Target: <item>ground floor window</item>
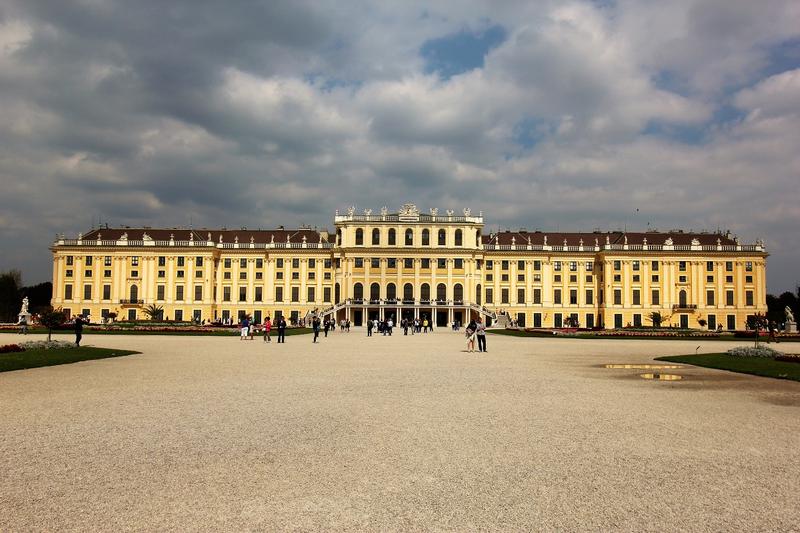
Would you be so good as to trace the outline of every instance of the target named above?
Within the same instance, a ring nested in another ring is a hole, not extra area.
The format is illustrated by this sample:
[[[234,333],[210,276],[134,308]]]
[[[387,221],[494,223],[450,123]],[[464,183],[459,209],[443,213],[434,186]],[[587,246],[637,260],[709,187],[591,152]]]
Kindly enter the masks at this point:
[[[637,313],[633,315],[633,323],[634,327],[641,327],[642,325],[642,315]]]
[[[732,331],[737,329],[736,328],[736,316],[734,315],[727,315],[726,322],[727,320],[727,329]]]
[[[594,328],[594,317],[593,313],[587,313],[586,318],[586,328]]]
[[[542,326],[542,314],[540,313],[534,313],[533,316],[533,327],[536,328],[541,328]]]
[[[228,310],[223,310],[222,313],[222,320],[224,321],[228,321],[230,318],[230,311]]]
[[[517,325],[520,327],[525,327],[525,320],[526,314],[524,313],[518,313],[517,316]]]
[[[196,322],[200,322],[202,319],[202,315],[201,310],[193,310],[193,320]]]
[[[253,322],[259,325],[262,321],[262,311],[260,310],[255,310],[253,314]]]
[[[717,325],[716,316],[714,315],[708,315],[708,320],[707,318],[708,326],[709,330],[715,330],[717,329]]]
[[[247,311],[243,310],[239,310],[237,314],[237,320],[240,322],[245,319],[247,315]]]
[[[177,310],[175,311],[175,315],[174,317],[175,321],[183,321],[183,310]]]
[[[562,327],[563,322],[561,313],[555,313],[554,316],[554,327],[558,328]]]
[[[682,316],[681,314],[679,318],[680,322],[680,328],[684,329],[688,329],[689,325],[688,315],[684,314]]]
[[[129,309],[128,312],[128,320],[131,321],[135,321],[136,319],[136,310],[134,309]]]
[[[614,327],[617,328],[622,328],[623,326],[623,315],[621,314],[615,314],[614,317]]]

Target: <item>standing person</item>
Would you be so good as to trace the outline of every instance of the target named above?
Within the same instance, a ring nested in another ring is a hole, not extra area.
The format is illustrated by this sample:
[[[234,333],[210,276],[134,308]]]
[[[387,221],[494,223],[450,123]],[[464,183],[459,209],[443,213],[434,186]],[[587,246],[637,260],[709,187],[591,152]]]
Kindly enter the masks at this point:
[[[264,338],[264,342],[271,342],[270,333],[271,327],[271,323],[270,316],[267,316],[264,322],[263,326]]]
[[[393,319],[390,317],[387,322],[387,326],[388,334],[391,337],[394,324]]]
[[[373,325],[373,321],[370,319],[368,319],[367,322],[367,336],[370,337],[372,336]]]
[[[428,321],[427,316],[425,319],[424,317],[422,323],[423,333],[427,333],[428,331]]]
[[[26,315],[21,315],[20,317],[19,326],[20,324],[20,329],[18,333],[19,334],[27,335],[28,324]]]
[[[324,324],[323,331],[324,329],[324,334],[325,338],[327,338],[329,329],[329,320],[325,319]]]
[[[346,332],[350,333],[350,321],[348,318],[345,323],[345,328]]]
[[[773,341],[778,342],[775,334],[777,327],[775,322],[771,320],[768,324],[768,330],[769,334],[767,343],[771,343]],[[757,334],[758,336],[758,331]]]
[[[246,315],[242,318],[241,325],[241,332],[240,341],[242,340],[246,340],[249,335],[249,321]]]
[[[408,332],[408,319],[406,318],[404,318],[401,323],[402,327],[404,331],[404,336],[407,336]]]
[[[80,347],[80,343],[82,338],[82,334],[84,322],[81,315],[77,315],[74,322],[74,330],[76,339],[75,340],[76,347]]]
[[[277,324],[278,330],[278,343],[285,343],[285,339],[286,321],[282,316],[276,320],[278,320]]]
[[[475,348],[475,344],[477,325],[474,321],[470,321],[466,328],[465,334],[467,339],[467,352],[474,352]]]
[[[319,318],[315,317],[312,320],[313,339],[313,343],[317,343],[318,335],[319,337],[320,327],[320,322]]]
[[[476,332],[478,344],[478,348],[479,352],[487,352],[486,343],[486,329],[485,325],[479,315],[477,319],[476,327],[477,326]]]

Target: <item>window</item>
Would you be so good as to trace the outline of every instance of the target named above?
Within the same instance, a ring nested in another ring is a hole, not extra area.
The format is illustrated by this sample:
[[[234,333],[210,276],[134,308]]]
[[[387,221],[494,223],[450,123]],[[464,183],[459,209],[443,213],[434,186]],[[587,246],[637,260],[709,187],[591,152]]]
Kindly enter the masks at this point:
[[[655,283],[659,282],[659,275],[652,275],[651,278],[651,282]]]
[[[562,302],[561,293],[561,289],[554,289],[554,296],[553,301],[554,299],[554,304],[561,304]]]
[[[182,285],[177,285],[176,288],[176,300],[179,301],[183,301],[184,299],[184,286]]]
[[[85,259],[85,266],[92,266],[93,264],[93,257],[91,256],[86,256]]]
[[[203,300],[203,286],[201,285],[195,285],[194,290],[194,301],[198,302]]]
[[[640,269],[640,261],[636,260],[632,261],[632,270],[635,271],[639,271]]]
[[[752,275],[749,275],[745,276],[745,283],[749,283],[748,284],[753,282],[753,278]]]
[[[533,269],[536,271],[540,271],[541,269],[541,261],[539,260],[535,260],[533,263]]]
[[[725,264],[725,271],[728,272],[732,272],[733,270],[733,262],[731,261],[727,261]]]
[[[427,229],[423,229],[422,234],[422,245],[425,246],[429,246],[430,244],[430,230],[426,228]]]
[[[65,276],[68,277],[72,277],[73,275],[73,270],[71,269],[67,269],[65,272]]]
[[[712,275],[708,275],[707,278],[706,277],[708,283],[713,283],[714,281],[714,276]]]
[[[111,277],[111,270],[104,270],[104,277]]]
[[[422,258],[424,259],[421,259],[421,268],[424,269],[430,269],[430,259],[426,258]]]
[[[613,300],[614,305],[621,305],[622,303],[622,293],[621,289],[614,289]]]
[[[525,275],[523,274],[518,274],[517,277],[517,281],[520,282],[524,282],[525,280]]]
[[[592,283],[593,281],[592,275],[586,275],[585,278],[585,282],[588,283]]]
[[[517,262],[517,269],[520,270],[525,270],[525,261],[521,260],[520,260],[518,261]]]
[[[403,267],[406,269],[413,269],[414,265],[414,263],[413,265],[414,260],[410,258],[405,258],[403,261]]]
[[[437,268],[440,269],[446,269],[447,265],[446,264],[446,259],[442,258],[438,258],[437,261]]]
[[[709,330],[715,330],[717,329],[716,316],[714,315],[708,315],[708,319],[707,321]]]
[[[728,283],[733,283],[733,276],[726,276],[725,280],[727,284]]]
[[[84,287],[84,293],[83,298],[86,300],[91,300],[92,296],[92,285],[88,284],[87,283]]]
[[[131,257],[131,265],[135,267],[138,267],[139,265],[139,258],[138,256],[135,256]]]
[[[355,258],[354,263],[354,267],[357,268],[363,268],[363,258]]]
[[[176,272],[176,277],[179,278],[184,278],[184,271],[182,270],[180,270]]]
[[[355,243],[358,247],[359,246],[363,245],[364,236],[363,234],[363,230],[362,228],[358,228],[357,230],[356,228],[355,239]]]
[[[166,265],[166,257],[164,256],[159,256],[157,262],[158,260],[158,266],[161,267],[165,267]]]
[[[183,311],[181,310],[175,310],[175,314],[174,317],[175,321],[183,321]]]
[[[413,292],[413,285],[410,283],[406,283],[403,288],[403,300],[406,301],[411,301],[414,299]]]
[[[651,291],[651,301],[652,305],[660,305],[660,294],[659,290],[655,289]]]
[[[377,227],[372,230],[372,245],[380,245],[380,231]]]
[[[616,260],[614,261],[613,262],[613,269],[617,271],[621,270],[621,261],[617,260]]]
[[[223,262],[224,268],[231,268],[231,259],[229,258],[225,258]],[[279,266],[283,267],[282,263],[282,259],[279,259]]]
[[[680,261],[679,264],[679,271],[684,272],[687,270],[687,265],[686,261]]]
[[[438,245],[441,246],[445,246],[446,244],[446,232],[443,228],[438,231]]]
[[[72,266],[74,261],[73,256],[66,256],[66,265],[68,266]]]
[[[283,280],[284,278],[284,273],[280,271],[276,272],[276,279],[279,280]],[[225,279],[230,279],[228,274],[226,271],[226,275]]]
[[[73,286],[70,284],[65,284],[64,289],[65,289],[64,294],[64,299],[67,300],[71,300],[73,296]]]
[[[486,304],[492,304],[493,302],[493,289],[491,288],[486,288],[486,295],[485,293],[486,299]]]
[[[585,301],[586,305],[593,305],[593,290],[588,288],[585,292]]]
[[[748,306],[753,306],[754,304],[753,291],[749,290],[745,292],[745,305]]]
[[[554,271],[560,271],[561,269],[561,262],[559,261],[554,261],[553,263],[553,267]]]
[[[388,258],[387,261],[387,268],[390,269],[396,269],[397,267],[397,260],[394,258]]]
[[[640,282],[640,275],[637,274],[632,276],[632,281],[635,282]]]
[[[732,290],[727,290],[726,293],[726,304],[727,306],[731,306],[735,305],[734,302],[734,291]]]
[[[331,272],[325,272],[322,274],[324,274],[323,276],[325,280],[330,280],[331,278]],[[261,279],[260,276],[257,276],[257,279]]]
[[[461,284],[457,283],[454,285],[453,294],[453,298],[455,302],[463,302],[463,287]]]
[[[396,245],[396,231],[394,228],[390,228],[388,232],[388,245]],[[423,245],[424,243],[424,231],[423,233]]]
[[[509,268],[509,261],[505,260],[501,262],[501,269],[505,271],[507,271]]]
[[[323,290],[323,301],[326,302],[331,302],[331,288],[329,287],[324,287]]]
[[[486,281],[493,281],[493,274],[486,274]]]
[[[111,285],[103,285],[103,294],[102,299],[107,300],[111,299]]]
[[[291,279],[294,280],[299,280],[299,272],[292,272],[291,275]]]
[[[437,285],[437,298],[436,296],[437,301],[446,301],[446,285],[442,283],[441,283]]]
[[[593,272],[594,266],[593,261],[587,261],[585,264],[585,271],[588,272]]]
[[[406,229],[405,234],[405,239],[404,241],[406,246],[412,246],[413,244],[413,233],[412,229],[408,228],[410,229]]]
[[[284,259],[282,258],[277,258],[276,261],[276,267],[279,268],[283,268],[284,266]]]
[[[640,289],[633,289],[632,294],[632,301],[633,305],[641,305]]]
[[[623,315],[621,314],[615,314],[614,317],[614,327],[618,329],[623,327]]]
[[[706,293],[706,305],[709,306],[714,306],[715,304],[715,294],[713,290],[707,290]]]
[[[256,260],[256,268],[259,269],[263,268],[263,259],[259,258],[257,259]]]
[[[736,316],[734,315],[728,315],[726,316],[727,328],[729,330],[735,330],[736,328]]]
[[[112,264],[112,260],[111,256],[105,256],[104,259],[104,266],[111,266]]]
[[[562,278],[561,279],[561,275],[554,275],[554,282],[561,282]]]
[[[300,266],[300,262],[299,258],[293,258],[292,261],[291,265],[293,269],[298,269]]]
[[[541,304],[541,289],[539,288],[534,288],[533,291],[533,303],[536,304]]]
[[[577,283],[577,276],[575,275],[570,275],[569,280],[572,283]]]
[[[679,283],[686,283],[687,281],[687,276],[682,276],[684,275],[680,276],[679,277]]]
[[[291,289],[291,301],[294,302],[299,302],[299,287],[295,286],[294,285]]]
[[[459,258],[458,258],[454,260],[454,268],[457,269],[463,269],[463,259]]]
[[[165,299],[165,285],[158,285],[157,288],[157,292],[156,299],[160,301],[166,300]]]
[[[455,234],[455,246],[459,246],[459,247],[463,245],[463,234],[461,229],[456,229]]]
[[[753,270],[753,264],[751,261],[747,261],[746,263],[745,261],[745,271],[748,272],[752,272]]]
[[[578,265],[577,261],[570,261],[569,266],[570,271],[572,272],[576,272],[578,269]]]
[[[517,303],[520,304],[524,304],[525,302],[525,289],[521,288],[517,290]]]
[[[651,270],[654,271],[659,271],[659,262],[657,261],[652,261],[651,264]]]
[[[578,303],[578,293],[577,289],[570,289],[569,296],[569,301],[570,305],[577,305]]]
[[[198,267],[202,267],[203,265],[203,257],[201,256],[197,256],[195,259],[195,266]]]
[[[487,260],[486,263],[486,269],[488,270],[492,270],[493,268],[493,261],[491,260]]]
[[[621,275],[619,274],[614,274],[613,279],[614,282],[621,282]]]
[[[706,270],[710,272],[714,270],[714,262],[712,261],[707,261],[706,264]]]
[[[373,258],[370,260],[370,264],[371,268],[376,269],[380,268],[380,259],[378,258]]]
[[[427,283],[423,283],[421,286],[421,300],[425,301],[429,301],[430,299],[430,287]]]
[[[276,287],[275,290],[275,301],[278,302],[283,302],[283,287]]]
[[[232,301],[231,300],[231,288],[230,286],[226,286],[224,287],[223,288],[223,301],[228,302]]]
[[[262,280],[263,278],[263,272],[258,271],[258,272],[255,273],[255,279],[258,280]],[[203,272],[199,271],[196,273],[196,277],[202,277],[201,273]]]
[[[508,304],[509,302],[509,289],[507,288],[502,288],[501,291],[501,303],[504,304]]]
[[[642,315],[636,312],[633,316],[633,326],[636,327],[641,327],[642,325]]]
[[[555,313],[554,316],[554,327],[559,328],[563,327],[563,315],[560,313]]]
[[[92,277],[92,270],[85,270],[84,275],[84,277]]]
[[[316,298],[315,287],[308,287],[307,290],[307,301],[312,303],[316,301]]]
[[[177,257],[177,266],[180,267],[184,267],[185,265],[185,257],[181,256]]]
[[[138,270],[132,270],[131,273],[131,277],[135,277],[134,278],[139,276],[139,274]]]

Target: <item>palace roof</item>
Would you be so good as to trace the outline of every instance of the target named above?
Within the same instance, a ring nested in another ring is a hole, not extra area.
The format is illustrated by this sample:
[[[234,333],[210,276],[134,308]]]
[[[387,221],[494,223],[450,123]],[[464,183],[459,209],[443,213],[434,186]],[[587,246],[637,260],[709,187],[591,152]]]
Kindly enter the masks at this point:
[[[136,241],[150,240],[159,241],[168,241],[172,239],[179,241],[195,240],[205,242],[209,240],[216,243],[220,242],[229,243],[235,242],[246,243],[252,242],[259,243],[268,243],[272,242],[281,243],[302,243],[304,236],[307,243],[327,242],[326,236],[314,229],[260,229],[256,230],[242,229],[192,229],[180,228],[168,229],[146,228],[101,228],[92,230],[82,236],[83,241],[101,239],[105,241],[131,240]]]
[[[646,241],[650,245],[663,244],[670,238],[674,245],[690,245],[695,239],[701,245],[720,245],[733,245],[737,243],[729,234],[675,231],[665,232],[624,232],[620,231],[608,232],[544,232],[512,231],[508,230],[501,232],[482,236],[482,244],[507,245],[514,243],[520,245],[527,244],[529,239],[531,245],[544,245],[546,237],[548,245],[564,245],[565,241],[567,246],[594,245],[596,240],[601,247],[605,244],[608,236],[608,244],[625,244],[627,239],[627,244],[642,244]]]

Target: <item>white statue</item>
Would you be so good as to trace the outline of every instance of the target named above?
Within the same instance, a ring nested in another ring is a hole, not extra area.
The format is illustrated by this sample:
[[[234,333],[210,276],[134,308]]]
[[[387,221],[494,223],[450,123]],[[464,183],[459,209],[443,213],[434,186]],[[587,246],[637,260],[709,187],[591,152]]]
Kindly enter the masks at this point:
[[[467,217],[471,216],[471,208],[464,208],[463,213],[465,217]]]
[[[364,209],[364,215],[369,216],[372,214],[372,210],[370,209]]]
[[[419,210],[418,210],[417,206],[411,203],[405,203],[400,209],[400,215],[410,216],[414,216],[419,214]]]
[[[386,216],[388,213],[388,208],[387,206],[383,206],[380,211],[382,216]]]
[[[430,208],[430,214],[433,216],[437,216],[438,214],[438,208]]]
[[[447,211],[446,209],[447,216],[452,216],[454,213],[454,211],[449,209]]]
[[[786,322],[795,322],[794,316],[790,307],[786,306],[784,312],[785,310],[785,314]]]
[[[352,206],[347,208],[347,215],[349,216],[353,216],[355,212],[355,206]]]
[[[29,308],[29,300],[27,296],[25,296],[22,301],[22,306],[19,314],[20,316],[25,315],[29,315],[28,306]]]

